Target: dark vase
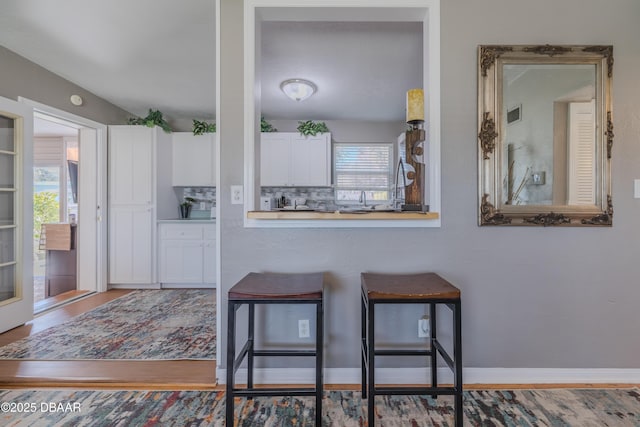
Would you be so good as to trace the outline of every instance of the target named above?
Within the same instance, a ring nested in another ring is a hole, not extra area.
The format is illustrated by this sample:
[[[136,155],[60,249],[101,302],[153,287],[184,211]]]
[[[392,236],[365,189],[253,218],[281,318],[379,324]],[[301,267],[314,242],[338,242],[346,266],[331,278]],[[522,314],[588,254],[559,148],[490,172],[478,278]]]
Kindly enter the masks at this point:
[[[182,219],[185,219],[189,218],[191,210],[191,205],[180,205],[180,214]]]

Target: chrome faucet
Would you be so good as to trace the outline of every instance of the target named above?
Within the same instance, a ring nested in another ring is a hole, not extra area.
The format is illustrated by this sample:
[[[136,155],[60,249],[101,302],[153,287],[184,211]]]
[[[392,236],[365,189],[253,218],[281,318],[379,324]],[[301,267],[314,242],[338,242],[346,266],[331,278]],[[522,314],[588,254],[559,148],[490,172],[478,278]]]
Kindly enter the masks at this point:
[[[396,170],[394,188],[394,205],[393,207],[397,209],[404,201],[404,192],[406,188],[407,183],[406,182],[406,174],[404,164],[400,158]],[[399,193],[400,193],[398,184],[399,184],[398,179],[400,170],[402,170],[402,177],[403,183],[402,192],[403,196],[399,198]]]
[[[359,202],[363,204],[364,208],[365,207],[367,206],[366,197],[366,192],[363,190],[360,195]]]

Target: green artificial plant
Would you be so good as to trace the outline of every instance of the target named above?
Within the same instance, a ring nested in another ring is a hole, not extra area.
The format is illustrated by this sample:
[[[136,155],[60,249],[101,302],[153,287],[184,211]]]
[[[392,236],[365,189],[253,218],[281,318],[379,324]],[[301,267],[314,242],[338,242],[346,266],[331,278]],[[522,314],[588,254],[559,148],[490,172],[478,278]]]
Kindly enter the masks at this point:
[[[173,131],[167,121],[163,118],[163,114],[159,110],[155,110],[149,109],[149,113],[146,118],[134,117],[128,119],[128,124],[133,125],[143,125],[148,127],[152,127],[157,126],[164,130],[166,133],[170,133]]]
[[[264,116],[262,116],[261,119],[261,132],[277,132],[277,129],[271,124],[265,120]]]
[[[211,124],[204,121],[199,121],[194,119],[193,122],[193,134],[196,135],[202,135],[205,133],[215,133],[217,129],[215,123],[211,123]]]
[[[185,197],[183,203],[182,201],[181,206],[188,207],[192,205],[192,204],[196,202],[196,199],[195,199],[191,197]]]
[[[305,121],[298,121],[299,125],[298,125],[297,129],[302,135],[307,136],[314,136],[319,133],[330,132],[325,122],[314,122],[310,120]]]

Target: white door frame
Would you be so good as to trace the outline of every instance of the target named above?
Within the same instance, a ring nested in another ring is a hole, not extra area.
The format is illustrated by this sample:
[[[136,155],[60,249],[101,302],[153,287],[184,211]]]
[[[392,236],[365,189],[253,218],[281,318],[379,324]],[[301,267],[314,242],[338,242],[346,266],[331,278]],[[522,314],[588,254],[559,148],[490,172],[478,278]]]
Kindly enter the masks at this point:
[[[32,158],[33,113],[31,109],[11,99],[0,97],[0,113],[4,116],[14,119],[15,129],[14,141],[17,143],[11,152],[15,153],[14,162],[16,167],[14,171],[14,188],[18,190],[14,205],[13,225],[15,226],[14,243],[14,259],[15,263],[14,278],[15,293],[13,298],[0,302],[0,333],[25,323],[33,318],[33,282],[32,278],[33,266],[33,180],[33,172],[25,167],[26,159]]]
[[[97,187],[96,192],[98,228],[96,231],[96,247],[97,263],[96,267],[97,274],[95,291],[104,293],[107,289],[107,253],[108,255],[107,225],[107,125],[37,102],[23,97],[18,97],[18,101],[33,108],[34,113],[42,113],[53,119],[57,118],[65,122],[72,122],[82,127],[91,128],[96,130],[97,156],[96,175],[97,179]]]

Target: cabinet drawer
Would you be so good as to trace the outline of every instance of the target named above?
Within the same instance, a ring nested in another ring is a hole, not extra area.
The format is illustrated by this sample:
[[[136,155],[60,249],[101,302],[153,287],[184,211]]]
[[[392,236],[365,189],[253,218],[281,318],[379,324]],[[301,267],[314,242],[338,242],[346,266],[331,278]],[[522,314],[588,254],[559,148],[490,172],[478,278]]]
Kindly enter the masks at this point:
[[[171,224],[162,224],[161,226],[160,235],[162,239],[202,239],[203,235],[203,230],[201,225],[191,224],[193,225]]]

